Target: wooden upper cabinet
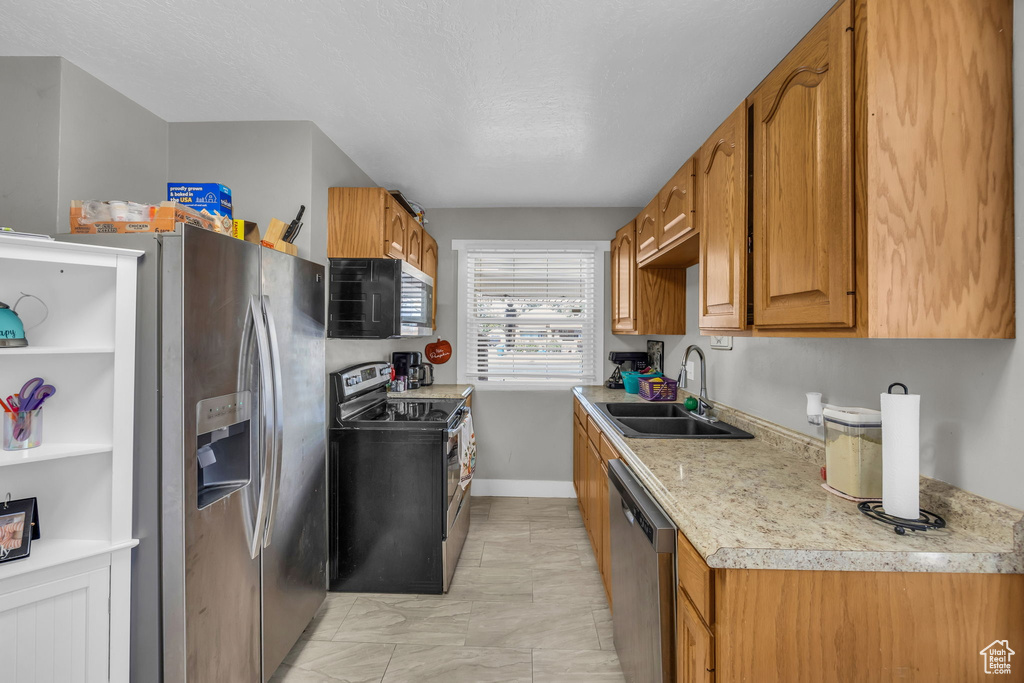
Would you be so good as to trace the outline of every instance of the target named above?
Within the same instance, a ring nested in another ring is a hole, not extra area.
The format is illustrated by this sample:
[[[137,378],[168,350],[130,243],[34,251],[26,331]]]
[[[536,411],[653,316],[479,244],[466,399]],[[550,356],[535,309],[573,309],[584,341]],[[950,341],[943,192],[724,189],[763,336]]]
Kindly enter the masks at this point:
[[[867,334],[873,337],[928,338],[1011,338],[1015,337],[1013,23],[1021,4],[1003,0],[902,0],[857,4],[854,34],[857,82],[856,105],[858,228],[867,225],[857,253],[867,255],[863,272],[858,270],[857,298],[869,298]]]
[[[750,98],[753,136],[754,182],[753,230],[754,244],[754,318],[758,326],[808,327],[851,327],[854,323],[855,302],[853,172],[853,60],[851,0],[844,1],[819,22],[760,85]]]
[[[1015,336],[1012,55],[1012,3],[1007,0],[846,0],[837,4],[766,78],[749,99],[753,156],[753,299],[755,334],[892,338],[1011,338]]]
[[[410,265],[422,270],[422,252],[424,231],[422,226],[415,218],[406,215],[406,243],[405,247],[406,259]]]
[[[411,216],[389,194],[385,200],[385,217],[384,252],[386,258],[406,259],[407,223],[412,221]]]
[[[328,188],[328,258],[385,258],[402,259],[435,279],[435,300],[436,304],[437,243],[414,217],[384,188]]]
[[[616,334],[655,334],[678,335],[685,334],[686,287],[684,268],[661,268],[639,269],[636,256],[638,218],[617,231],[610,248],[611,268],[611,304],[612,332]]]
[[[437,327],[436,320],[438,284],[437,280],[438,268],[438,246],[436,241],[426,230],[421,230],[422,238],[421,263],[419,267],[423,272],[434,280],[434,294],[432,305],[432,326],[436,331]]]
[[[637,274],[635,240],[635,220],[619,229],[611,243],[611,301],[612,333],[628,334],[637,332],[636,321],[636,278]]]
[[[636,230],[636,255],[637,261],[641,261],[655,253],[658,248],[658,226],[657,213],[658,197],[655,197],[638,215],[635,220]]]
[[[747,325],[747,292],[748,182],[747,107],[744,102],[733,112],[700,149],[697,184],[700,189],[697,205],[700,227],[699,310],[699,326],[703,329],[744,331]]]
[[[692,156],[662,189],[658,196],[657,238],[658,250],[663,249],[693,232],[695,228],[693,213],[695,202],[695,161]]]
[[[328,247],[327,254],[329,258],[383,258],[388,254],[384,241],[385,227],[388,213],[385,209],[391,197],[384,188],[365,188],[333,187],[328,189]]]

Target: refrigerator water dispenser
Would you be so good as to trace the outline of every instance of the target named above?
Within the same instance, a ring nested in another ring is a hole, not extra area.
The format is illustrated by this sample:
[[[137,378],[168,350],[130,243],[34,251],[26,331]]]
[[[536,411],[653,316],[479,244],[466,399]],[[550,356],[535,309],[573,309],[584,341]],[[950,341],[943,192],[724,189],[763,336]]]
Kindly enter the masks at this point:
[[[256,442],[251,425],[251,391],[237,393],[203,400],[197,403],[197,431],[196,447],[198,487],[197,507],[203,509],[247,485],[251,477],[251,451]]]

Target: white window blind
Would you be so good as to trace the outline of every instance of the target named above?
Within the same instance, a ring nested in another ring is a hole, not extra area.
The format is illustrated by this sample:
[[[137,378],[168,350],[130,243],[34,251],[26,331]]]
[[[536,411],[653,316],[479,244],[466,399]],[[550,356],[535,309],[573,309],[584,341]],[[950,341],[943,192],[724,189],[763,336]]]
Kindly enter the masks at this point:
[[[603,262],[599,257],[599,247],[591,242],[559,243],[557,248],[539,242],[504,246],[487,246],[481,242],[463,249],[460,256],[463,315],[461,362],[464,380],[489,385],[596,383],[603,338],[601,305]]]

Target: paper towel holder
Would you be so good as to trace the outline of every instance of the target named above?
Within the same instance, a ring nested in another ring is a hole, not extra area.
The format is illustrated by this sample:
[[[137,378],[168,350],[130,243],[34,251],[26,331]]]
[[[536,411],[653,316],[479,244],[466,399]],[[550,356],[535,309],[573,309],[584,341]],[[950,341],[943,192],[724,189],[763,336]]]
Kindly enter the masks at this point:
[[[877,501],[869,501],[858,504],[858,509],[871,519],[893,526],[894,532],[899,535],[905,535],[908,530],[915,531],[925,531],[946,528],[946,522],[941,516],[923,509],[919,509],[919,515],[917,519],[907,519],[885,512],[882,503]],[[907,385],[901,382],[895,382],[888,385],[887,394],[893,394],[893,389],[897,387],[902,388],[905,395],[909,395],[909,390]]]
[[[867,501],[858,504],[858,509],[870,518],[893,526],[896,534],[905,535],[907,530],[916,531],[925,531],[946,528],[946,522],[942,517],[934,513],[921,509],[919,518],[917,520],[901,518],[884,512],[881,503],[876,501]]]

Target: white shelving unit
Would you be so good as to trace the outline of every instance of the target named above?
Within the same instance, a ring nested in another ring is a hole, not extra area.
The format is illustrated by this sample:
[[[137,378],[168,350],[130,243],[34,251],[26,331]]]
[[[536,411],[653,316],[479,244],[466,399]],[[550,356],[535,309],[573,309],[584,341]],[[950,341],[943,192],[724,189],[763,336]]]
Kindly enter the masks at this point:
[[[131,549],[139,542],[132,538],[132,490],[137,259],[140,251],[0,236],[0,301],[13,304],[22,291],[40,297],[50,309],[46,322],[27,332],[29,347],[0,350],[0,394],[15,394],[26,380],[40,375],[58,391],[44,406],[43,444],[31,450],[0,452],[0,499],[37,497],[41,532],[28,558],[0,564],[0,659],[4,664],[0,679],[29,683],[48,681],[129,681],[130,585]],[[30,325],[35,303],[26,299],[23,320]]]

